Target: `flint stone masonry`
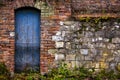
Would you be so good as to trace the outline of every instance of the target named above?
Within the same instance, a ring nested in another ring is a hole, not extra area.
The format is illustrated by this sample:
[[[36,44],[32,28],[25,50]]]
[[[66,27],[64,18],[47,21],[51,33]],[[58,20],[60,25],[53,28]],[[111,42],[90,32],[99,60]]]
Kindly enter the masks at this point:
[[[109,21],[105,21],[101,23],[101,22],[98,23],[99,25],[96,24],[96,26],[102,25],[101,26],[101,28],[97,29],[96,29],[97,27],[90,26],[94,24],[92,21],[91,23],[89,22],[71,21],[65,21],[64,20],[63,25],[60,26],[60,29],[55,36],[62,36],[62,34],[64,34],[62,42],[55,40],[57,44],[56,45],[57,47],[55,48],[59,50],[55,53],[59,53],[59,51],[62,47],[62,51],[63,50],[65,51],[61,53],[65,55],[65,61],[69,68],[71,67],[71,68],[75,66],[78,67],[80,67],[84,65],[84,67],[89,68],[96,68],[96,70],[103,69],[103,68],[107,69],[107,68],[115,70],[116,66],[117,67],[116,63],[119,63],[120,58],[119,53],[120,53],[120,49],[119,50],[118,46],[120,47],[120,35],[119,37],[120,33],[117,32],[120,31],[120,22],[116,22],[116,20],[114,19],[110,19]],[[114,33],[114,35],[111,34]],[[116,27],[117,25],[117,29]],[[82,29],[83,28],[85,29]],[[58,45],[59,43],[59,46]]]

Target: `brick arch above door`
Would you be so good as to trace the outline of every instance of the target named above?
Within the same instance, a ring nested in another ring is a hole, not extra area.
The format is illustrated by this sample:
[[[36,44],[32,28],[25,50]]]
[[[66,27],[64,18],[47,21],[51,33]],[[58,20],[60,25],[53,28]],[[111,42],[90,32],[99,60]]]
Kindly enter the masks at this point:
[[[14,9],[16,9],[22,7],[34,7],[35,2],[33,1],[35,0],[15,0],[14,2],[13,0],[13,5]]]

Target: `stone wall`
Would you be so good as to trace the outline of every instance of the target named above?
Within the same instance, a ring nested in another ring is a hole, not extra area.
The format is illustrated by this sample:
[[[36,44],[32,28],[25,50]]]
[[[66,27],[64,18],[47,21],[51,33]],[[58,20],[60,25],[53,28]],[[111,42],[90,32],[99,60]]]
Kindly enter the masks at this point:
[[[88,21],[64,21],[60,23],[60,29],[53,37],[52,35],[52,40],[55,41],[56,45],[55,44],[56,49],[50,49],[48,53],[54,54],[57,61],[55,62],[59,62],[63,61],[67,64],[69,68],[77,67],[81,67],[83,66],[86,68],[95,68],[96,70],[103,69],[111,69],[116,70],[116,67],[120,67],[120,30],[120,22],[116,19],[109,19],[104,21],[102,20],[97,21],[99,22],[95,22],[92,19]]]
[[[15,14],[15,10],[22,7],[33,7],[38,9],[41,10],[41,26],[40,24],[41,29],[41,33],[40,56],[40,68],[41,73],[48,72],[49,68],[56,66],[57,62],[61,61],[61,60],[66,62],[69,66],[69,67],[80,66],[84,64],[85,64],[85,67],[95,67],[96,69],[101,68],[105,68],[119,64],[120,43],[119,36],[120,36],[119,29],[120,23],[115,21],[117,19],[115,19],[110,22],[103,22],[96,25],[94,24],[90,24],[89,22],[73,21],[69,21],[69,18],[70,20],[72,15],[71,10],[71,4],[70,0],[65,0],[65,2],[62,2],[59,0],[60,2],[55,2],[52,0],[50,0],[50,5],[45,2],[41,0],[30,0],[12,0],[10,1],[4,2],[5,6],[1,7],[0,8],[0,62],[4,62],[8,68],[11,72],[14,72],[14,67],[15,43]],[[79,20],[83,15],[78,17],[78,21]],[[84,14],[88,16],[88,13]],[[91,16],[94,17],[96,16]]]

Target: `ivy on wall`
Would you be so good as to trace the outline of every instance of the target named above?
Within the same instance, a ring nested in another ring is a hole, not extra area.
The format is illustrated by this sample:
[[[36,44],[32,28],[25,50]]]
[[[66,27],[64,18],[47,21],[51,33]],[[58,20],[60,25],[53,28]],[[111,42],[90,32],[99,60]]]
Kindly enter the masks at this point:
[[[97,18],[91,17],[80,17],[80,19],[78,20],[81,24],[81,25],[80,29],[75,32],[76,33],[77,32],[81,33],[83,31],[89,31],[96,32],[102,30],[106,30],[107,32],[111,30],[111,31],[117,30],[118,29],[119,31],[119,26],[118,28],[117,24],[120,23],[120,18],[113,18],[109,17],[105,16],[107,17],[102,16]],[[113,23],[114,21],[114,25],[110,25]],[[109,28],[110,30],[108,30]]]

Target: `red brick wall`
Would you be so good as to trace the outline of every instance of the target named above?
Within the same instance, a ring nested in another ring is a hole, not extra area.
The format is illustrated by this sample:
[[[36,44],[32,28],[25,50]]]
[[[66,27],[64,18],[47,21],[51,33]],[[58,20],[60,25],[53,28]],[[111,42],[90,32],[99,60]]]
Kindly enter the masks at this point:
[[[13,37],[10,36],[10,33],[15,31],[15,24],[14,17],[15,9],[22,7],[26,7],[27,6],[31,7],[35,7],[35,3],[34,0],[15,0],[10,2],[5,2],[4,1],[5,5],[6,6],[0,7],[0,62],[4,62],[10,71],[13,72],[14,70],[14,60],[15,48],[14,44],[15,46],[15,36]],[[52,35],[54,35],[59,29],[59,22],[60,20],[64,20],[68,19],[69,15],[70,17],[71,12],[70,8],[66,8],[62,3],[57,4],[53,3],[52,2],[54,10],[54,15],[51,15],[47,17],[43,16],[41,16],[41,42],[40,47],[41,45],[40,56],[40,66],[41,72],[47,72],[48,70],[48,66],[54,62],[54,56],[49,54],[48,55],[48,50],[54,48],[55,48],[55,43],[56,42],[52,41]],[[47,22],[47,26],[46,24]]]

